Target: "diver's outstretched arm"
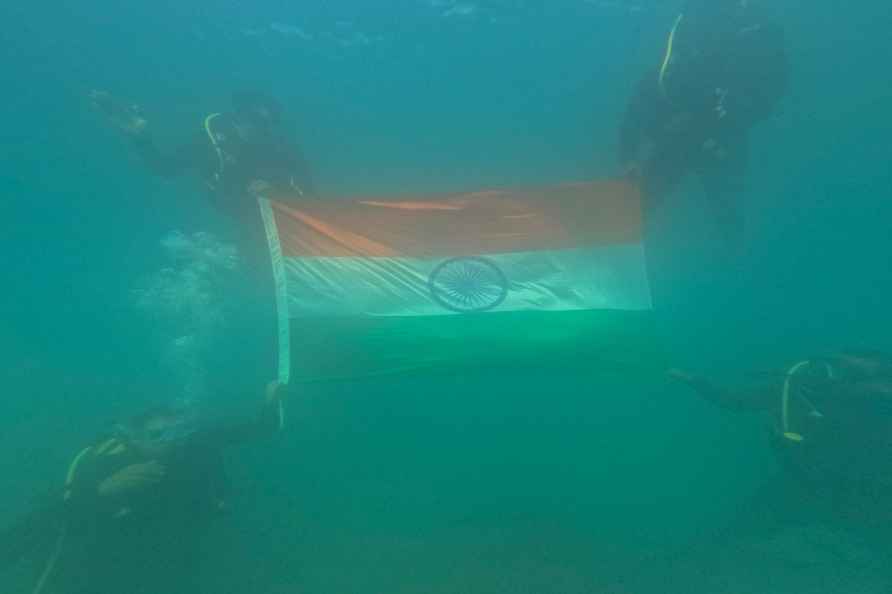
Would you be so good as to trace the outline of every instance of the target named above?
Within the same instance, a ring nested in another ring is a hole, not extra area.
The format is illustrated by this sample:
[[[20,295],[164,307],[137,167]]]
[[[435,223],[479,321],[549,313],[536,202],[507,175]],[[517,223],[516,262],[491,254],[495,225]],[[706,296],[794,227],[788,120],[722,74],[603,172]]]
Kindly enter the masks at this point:
[[[706,209],[711,211],[711,217],[720,235],[737,252],[743,247],[745,223],[741,206],[746,197],[747,184],[746,179],[749,158],[748,139],[744,131],[714,143],[714,147],[697,171],[707,199]]]
[[[302,151],[294,143],[288,143],[287,148],[290,165],[290,169],[293,173],[292,184],[298,187],[304,196],[315,196],[316,190],[312,174],[308,163]]]
[[[141,108],[135,104],[126,103],[105,90],[92,90],[89,94],[89,99],[95,109],[104,115],[110,124],[126,137],[132,141],[137,153],[152,173],[161,177],[175,177],[200,166],[201,154],[207,150],[199,144],[194,142],[184,146],[170,154],[162,152],[156,145],[151,136],[147,119],[143,115]]]
[[[167,178],[177,177],[200,167],[200,154],[206,150],[201,144],[196,142],[182,146],[172,153],[162,152],[148,133],[133,137],[134,146],[139,157],[154,175]]]
[[[755,412],[769,410],[776,402],[778,391],[777,387],[770,385],[760,385],[749,388],[733,390],[724,388],[704,378],[679,369],[671,369],[668,373],[670,378],[681,382],[689,386],[702,398],[724,409],[740,412]]]
[[[202,444],[219,448],[259,441],[274,434],[282,428],[282,404],[289,386],[272,381],[266,388],[263,404],[260,410],[251,417],[244,419],[239,419],[218,423],[210,429],[203,431],[198,439]]]
[[[88,97],[94,109],[102,113],[113,127],[126,136],[135,137],[144,133],[148,124],[147,120],[143,116],[139,105],[124,102],[107,91],[94,89],[89,92]]]
[[[634,93],[628,102],[619,128],[618,149],[618,159],[621,167],[625,170],[634,167],[645,170],[655,151],[660,151],[665,141],[666,129],[673,121],[677,121],[682,116],[666,98],[660,86],[658,69],[650,69],[642,78],[635,87]]]
[[[648,72],[646,76],[637,84],[633,95],[628,103],[620,125],[618,143],[618,160],[624,175],[629,168],[643,166],[641,162],[644,157],[641,153],[649,129],[653,127],[654,120],[658,115],[660,101],[659,92],[656,82],[656,73]]]
[[[316,193],[309,165],[299,147],[288,139],[281,137],[266,157],[265,169],[258,172],[260,179],[269,184],[294,191],[293,196],[310,197]]]

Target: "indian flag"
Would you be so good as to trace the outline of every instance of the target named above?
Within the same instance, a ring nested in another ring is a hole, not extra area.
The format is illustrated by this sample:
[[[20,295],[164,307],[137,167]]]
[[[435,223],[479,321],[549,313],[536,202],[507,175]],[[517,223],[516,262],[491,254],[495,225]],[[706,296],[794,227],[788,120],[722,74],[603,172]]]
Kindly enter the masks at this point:
[[[293,200],[284,195],[260,199],[275,274],[280,332],[280,375],[282,380],[303,381],[360,377],[412,371],[458,371],[469,366],[530,368],[539,365],[591,365],[634,362],[652,350],[651,303],[643,248],[640,198],[636,186],[616,181],[599,181],[526,189],[501,189],[449,195],[321,201]]]

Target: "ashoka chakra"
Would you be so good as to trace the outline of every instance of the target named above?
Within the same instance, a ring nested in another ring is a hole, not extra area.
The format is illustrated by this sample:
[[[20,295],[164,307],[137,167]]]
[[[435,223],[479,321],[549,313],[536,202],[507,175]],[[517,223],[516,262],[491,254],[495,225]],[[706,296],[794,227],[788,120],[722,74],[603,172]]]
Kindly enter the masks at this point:
[[[430,292],[434,300],[445,308],[460,313],[486,311],[499,305],[507,297],[508,285],[505,275],[491,260],[481,257],[459,257],[442,261],[432,272],[429,279]]]

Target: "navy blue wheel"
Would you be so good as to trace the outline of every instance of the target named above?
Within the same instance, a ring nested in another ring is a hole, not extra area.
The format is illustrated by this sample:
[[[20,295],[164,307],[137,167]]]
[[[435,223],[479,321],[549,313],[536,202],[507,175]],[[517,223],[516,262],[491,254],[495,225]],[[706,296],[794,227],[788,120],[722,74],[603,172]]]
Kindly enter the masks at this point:
[[[503,272],[489,259],[475,256],[453,258],[443,261],[435,267],[429,278],[429,287],[433,299],[443,307],[452,311],[461,313],[478,312],[493,309],[502,303],[508,294],[508,282]]]

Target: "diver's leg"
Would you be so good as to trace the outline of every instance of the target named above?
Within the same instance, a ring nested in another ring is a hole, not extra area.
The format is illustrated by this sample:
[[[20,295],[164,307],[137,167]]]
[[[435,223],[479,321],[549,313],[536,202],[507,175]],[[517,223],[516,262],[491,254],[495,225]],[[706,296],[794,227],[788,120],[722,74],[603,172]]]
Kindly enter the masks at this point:
[[[651,157],[644,166],[642,172],[641,188],[644,203],[645,213],[652,213],[663,205],[666,197],[676,189],[691,170],[691,164],[686,151],[682,148],[674,148],[662,146],[655,149]]]
[[[716,180],[710,176],[703,179],[708,201],[707,207],[711,212],[711,217],[720,236],[729,242],[739,245],[743,240],[743,235],[745,226],[744,221],[739,205],[739,194],[736,187],[724,184],[722,180]]]
[[[227,320],[224,326],[226,348],[208,348],[205,362],[209,371],[209,392],[213,394],[226,394],[233,395],[250,391],[276,377],[278,357],[276,304],[271,259],[265,231],[259,209],[253,197],[245,197],[244,203],[232,207],[229,213],[234,224],[229,238],[237,245],[240,264],[238,272],[230,286],[219,288],[226,291]],[[244,363],[234,369],[230,363],[234,357]]]
[[[0,532],[0,569],[22,561],[41,561],[44,556],[49,555],[55,541],[63,526],[63,506],[59,504],[33,510]]]
[[[698,174],[703,186],[707,202],[706,208],[711,211],[711,217],[726,248],[733,253],[739,253],[744,247],[745,222],[739,205],[744,198],[747,163],[747,149],[745,139],[738,138],[719,147],[713,152],[706,155],[698,168]]]

